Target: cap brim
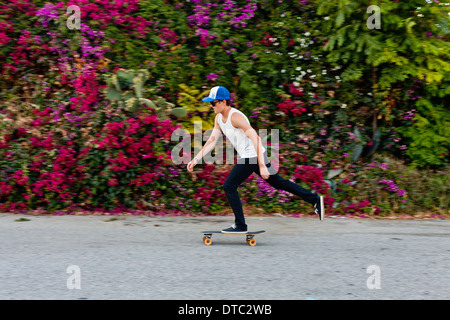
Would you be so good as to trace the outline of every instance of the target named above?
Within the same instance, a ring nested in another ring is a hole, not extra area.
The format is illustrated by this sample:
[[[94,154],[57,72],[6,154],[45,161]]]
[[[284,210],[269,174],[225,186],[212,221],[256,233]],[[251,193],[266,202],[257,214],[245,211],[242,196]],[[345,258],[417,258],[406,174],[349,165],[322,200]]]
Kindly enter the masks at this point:
[[[207,98],[203,98],[202,101],[205,102],[210,102],[216,100],[209,97],[205,97]]]

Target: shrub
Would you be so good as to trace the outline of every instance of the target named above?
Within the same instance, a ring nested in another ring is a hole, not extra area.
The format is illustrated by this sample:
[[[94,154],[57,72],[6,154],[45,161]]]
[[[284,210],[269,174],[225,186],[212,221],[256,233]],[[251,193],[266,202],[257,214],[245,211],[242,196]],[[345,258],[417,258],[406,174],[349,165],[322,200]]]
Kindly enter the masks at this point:
[[[231,167],[198,166],[195,175],[186,173],[184,166],[170,164],[171,132],[181,126],[191,131],[194,120],[203,120],[203,131],[212,127],[212,117],[199,99],[214,85],[225,85],[231,92],[233,105],[248,115],[255,129],[279,129],[281,175],[325,195],[329,213],[382,214],[429,210],[446,214],[448,189],[445,174],[449,159],[449,125],[445,99],[449,92],[448,35],[444,18],[448,15],[440,2],[420,3],[383,0],[385,29],[383,33],[366,29],[360,17],[367,16],[363,2],[355,2],[344,8],[329,1],[170,1],[95,1],[87,0],[54,2],[21,0],[5,3],[0,8],[0,87],[2,99],[0,109],[0,210],[83,208],[93,210],[123,210],[127,208],[217,213],[228,207],[221,186]],[[245,206],[289,213],[307,211],[308,205],[271,188],[254,176],[241,191]],[[65,27],[68,17],[66,7],[73,3],[81,7],[81,30],[70,30]],[[425,189],[429,191],[426,196],[418,197]],[[254,195],[268,195],[260,199]]]

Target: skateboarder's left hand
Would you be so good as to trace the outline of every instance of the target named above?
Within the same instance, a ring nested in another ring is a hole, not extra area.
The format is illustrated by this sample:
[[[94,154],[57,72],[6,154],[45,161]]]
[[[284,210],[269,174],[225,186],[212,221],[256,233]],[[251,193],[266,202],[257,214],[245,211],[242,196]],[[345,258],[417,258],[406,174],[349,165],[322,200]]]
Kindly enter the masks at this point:
[[[193,167],[197,164],[198,160],[199,159],[195,158],[193,160],[188,163],[187,168],[188,171],[191,172],[193,171]]]
[[[260,166],[260,174],[263,179],[267,180],[269,178],[270,174],[268,169],[267,166],[263,165],[265,166]]]

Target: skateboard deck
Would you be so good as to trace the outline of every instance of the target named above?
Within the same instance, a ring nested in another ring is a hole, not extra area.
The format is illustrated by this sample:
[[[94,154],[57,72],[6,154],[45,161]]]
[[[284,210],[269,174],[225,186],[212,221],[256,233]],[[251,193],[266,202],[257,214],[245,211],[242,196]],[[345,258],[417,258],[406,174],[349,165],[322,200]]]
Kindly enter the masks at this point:
[[[213,234],[234,235],[245,235],[246,237],[246,241],[250,246],[254,246],[256,245],[256,241],[254,238],[255,235],[265,233],[265,230],[262,230],[253,232],[249,231],[244,233],[224,233],[220,231],[201,231],[202,234],[204,234],[203,240],[204,244],[208,246],[212,244],[212,240],[211,239]]]

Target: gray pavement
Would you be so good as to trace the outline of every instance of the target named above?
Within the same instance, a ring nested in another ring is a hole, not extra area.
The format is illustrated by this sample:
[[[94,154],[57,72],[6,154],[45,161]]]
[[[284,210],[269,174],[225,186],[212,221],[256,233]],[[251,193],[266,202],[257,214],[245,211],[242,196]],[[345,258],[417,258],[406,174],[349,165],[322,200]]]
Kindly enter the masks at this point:
[[[211,246],[204,246],[200,231],[227,227],[233,223],[233,217],[144,217],[130,216],[122,217],[102,216],[39,216],[0,214],[0,299],[295,299],[450,299],[450,220],[382,220],[331,218],[320,221],[316,218],[268,217],[248,217],[247,222],[251,230],[267,230],[265,234],[256,237],[257,245],[250,248],[243,235],[215,235]],[[31,221],[15,221],[24,217]]]

